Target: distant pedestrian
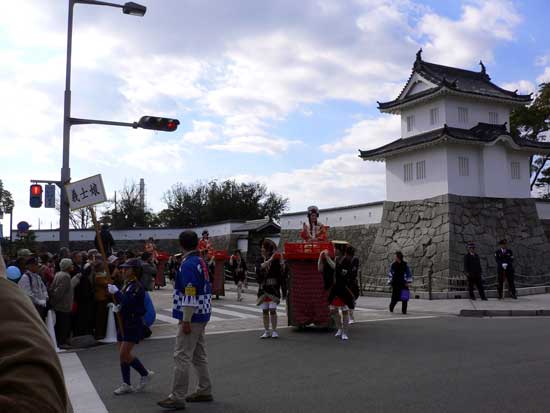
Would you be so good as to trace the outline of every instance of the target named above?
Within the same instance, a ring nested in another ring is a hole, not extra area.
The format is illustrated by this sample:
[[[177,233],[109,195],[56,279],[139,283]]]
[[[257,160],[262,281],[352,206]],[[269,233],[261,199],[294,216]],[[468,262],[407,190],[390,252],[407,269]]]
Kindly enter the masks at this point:
[[[388,276],[388,284],[390,284],[392,288],[392,294],[389,308],[392,313],[398,301],[402,301],[402,313],[407,315],[407,310],[410,293],[409,288],[412,282],[412,275],[409,266],[405,261],[401,251],[397,251],[395,254],[395,259],[390,268]]]
[[[467,244],[467,252],[464,256],[464,272],[467,278],[469,295],[471,300],[475,300],[474,290],[474,286],[478,289],[481,300],[487,300],[484,290],[482,276],[482,270],[479,255],[475,251],[475,244],[471,242]]]
[[[503,288],[504,280],[506,279],[511,296],[513,299],[517,299],[517,294],[514,281],[515,274],[513,264],[514,258],[512,250],[507,248],[507,240],[503,238],[499,243],[500,248],[495,253],[495,257],[497,265],[497,282],[498,298],[503,299]]]
[[[257,305],[261,308],[263,315],[264,332],[260,338],[265,339],[270,337],[275,338],[279,337],[277,330],[277,307],[281,300],[286,298],[287,291],[285,270],[281,255],[277,250],[276,243],[266,238],[262,243],[262,250],[261,248],[262,260],[256,268],[257,281],[259,285]],[[270,332],[270,320],[272,329]]]
[[[141,259],[131,259],[120,266],[123,271],[124,286],[120,291],[117,286],[110,284],[107,286],[108,292],[114,296],[114,300],[117,304],[117,310],[122,321],[122,327],[117,333],[117,337],[119,352],[120,366],[123,382],[121,386],[114,390],[114,395],[122,395],[130,393],[142,391],[150,381],[154,373],[144,367],[140,360],[132,354],[133,347],[142,340],[144,335],[143,325],[143,317],[146,313],[145,304],[145,290],[138,280],[141,274]],[[131,385],[131,368],[135,369],[141,377],[139,385],[134,388]]]
[[[245,260],[243,259],[241,251],[238,248],[231,257],[229,263],[234,281],[237,287],[237,300],[242,301],[243,288],[245,287],[247,280],[247,268]]]
[[[355,249],[352,245],[348,245],[345,250],[345,258],[349,263],[349,270],[346,276],[347,280],[347,284],[352,292],[354,298],[354,302],[356,302],[360,295],[359,273],[360,269],[360,263],[359,259],[355,254]],[[354,308],[350,308],[349,313],[350,315],[349,324],[355,323],[354,312]]]
[[[174,371],[171,394],[164,400],[157,402],[160,407],[173,410],[185,409],[185,402],[208,402],[213,400],[212,388],[208,366],[205,337],[205,329],[211,314],[212,289],[206,265],[198,250],[198,238],[195,232],[187,230],[178,235],[183,254],[182,263],[176,277],[174,295],[173,317],[178,319],[180,323],[176,339],[174,354]],[[187,396],[192,365],[195,369],[198,377],[198,387],[195,392]]]
[[[144,287],[148,291],[153,291],[155,283],[155,279],[157,271],[157,267],[154,262],[154,257],[150,252],[146,251],[141,254],[142,272],[142,277],[140,281]]]

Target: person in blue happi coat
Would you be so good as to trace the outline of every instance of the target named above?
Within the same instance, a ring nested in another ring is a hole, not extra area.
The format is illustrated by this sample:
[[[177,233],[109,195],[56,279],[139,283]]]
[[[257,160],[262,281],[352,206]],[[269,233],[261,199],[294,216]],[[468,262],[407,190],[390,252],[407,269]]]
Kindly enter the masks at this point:
[[[409,267],[403,256],[402,251],[397,251],[395,254],[395,259],[390,268],[388,275],[388,283],[392,288],[392,295],[389,308],[390,312],[394,312],[394,308],[398,301],[402,301],[402,313],[406,315],[409,298],[409,288],[412,283],[412,275]]]
[[[118,326],[117,338],[119,349],[121,370],[123,381],[122,385],[114,391],[114,395],[120,395],[142,391],[150,381],[154,373],[144,367],[140,360],[132,354],[132,349],[143,339],[144,331],[144,322],[143,318],[146,313],[145,302],[145,290],[138,280],[141,275],[141,260],[135,259],[130,259],[120,266],[124,281],[124,286],[120,291],[117,286],[110,284],[107,286],[109,293],[113,295],[116,306],[121,322]],[[130,368],[134,368],[141,375],[140,384],[132,389],[130,378]]]
[[[209,402],[213,400],[211,382],[208,367],[205,338],[205,329],[211,314],[212,288],[207,263],[201,258],[198,249],[198,237],[195,232],[188,230],[180,233],[179,240],[183,255],[182,263],[176,275],[173,304],[173,317],[179,321],[179,327],[176,339],[174,354],[175,367],[171,394],[164,400],[158,402],[159,406],[167,409],[176,410],[185,409],[185,402]],[[198,377],[198,389],[190,395],[187,395],[191,367],[194,367]]]

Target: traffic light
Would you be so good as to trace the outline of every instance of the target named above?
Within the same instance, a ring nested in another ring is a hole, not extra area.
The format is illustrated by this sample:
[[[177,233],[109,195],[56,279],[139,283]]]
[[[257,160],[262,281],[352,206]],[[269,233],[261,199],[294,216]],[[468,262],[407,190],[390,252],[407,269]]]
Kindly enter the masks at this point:
[[[44,199],[44,207],[47,208],[55,208],[55,185],[51,184],[47,184],[46,186],[45,184]]]
[[[30,207],[35,208],[40,208],[42,205],[42,197],[43,189],[41,185],[37,184],[34,184],[30,186]]]
[[[139,119],[138,127],[145,129],[164,131],[168,132],[172,132],[176,130],[180,122],[176,119],[158,117],[150,116],[144,116]]]

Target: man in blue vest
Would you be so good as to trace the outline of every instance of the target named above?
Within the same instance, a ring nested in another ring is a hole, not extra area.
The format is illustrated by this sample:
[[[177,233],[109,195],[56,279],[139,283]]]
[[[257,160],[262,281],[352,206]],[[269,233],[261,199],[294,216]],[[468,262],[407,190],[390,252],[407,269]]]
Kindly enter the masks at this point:
[[[167,409],[178,410],[185,408],[185,402],[208,402],[213,401],[211,383],[208,368],[208,364],[205,341],[205,329],[211,314],[211,293],[212,289],[207,265],[201,257],[198,248],[198,237],[195,232],[187,230],[180,234],[179,239],[183,254],[182,263],[176,275],[173,304],[173,317],[179,320],[179,327],[175,345],[174,356],[175,363],[172,390],[171,394],[164,400],[157,402],[159,406]],[[187,397],[191,365],[195,368],[198,376],[198,389]]]

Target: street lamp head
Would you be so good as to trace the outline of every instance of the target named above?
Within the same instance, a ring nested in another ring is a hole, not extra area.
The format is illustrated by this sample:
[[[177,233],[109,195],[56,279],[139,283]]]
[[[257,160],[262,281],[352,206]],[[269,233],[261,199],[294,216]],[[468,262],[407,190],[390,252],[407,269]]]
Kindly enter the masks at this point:
[[[128,2],[124,4],[123,9],[123,13],[126,14],[135,16],[139,16],[141,17],[145,15],[146,11],[147,8],[145,6],[138,4],[134,2]]]

